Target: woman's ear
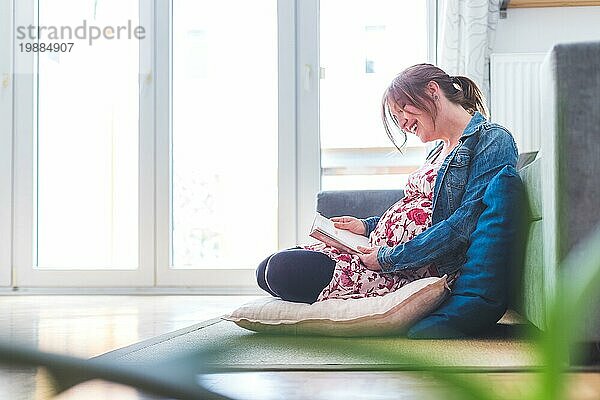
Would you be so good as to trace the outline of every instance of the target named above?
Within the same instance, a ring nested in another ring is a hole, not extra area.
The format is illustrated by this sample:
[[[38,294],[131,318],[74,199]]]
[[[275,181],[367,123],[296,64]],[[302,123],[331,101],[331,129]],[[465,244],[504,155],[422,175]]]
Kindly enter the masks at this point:
[[[432,98],[439,97],[440,91],[441,90],[437,82],[433,81],[430,81],[427,85],[426,90],[428,95],[432,97]]]

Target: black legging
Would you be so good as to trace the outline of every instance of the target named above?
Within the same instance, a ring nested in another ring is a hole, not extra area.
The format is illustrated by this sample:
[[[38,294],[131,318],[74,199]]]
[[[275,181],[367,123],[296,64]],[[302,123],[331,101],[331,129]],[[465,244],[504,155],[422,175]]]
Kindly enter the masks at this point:
[[[260,263],[256,271],[257,282],[260,287],[272,295],[281,299],[294,302],[311,303],[315,302],[319,294],[329,283],[333,276],[335,262],[326,255],[316,251],[311,251],[298,248],[294,248],[275,253],[268,257]]]

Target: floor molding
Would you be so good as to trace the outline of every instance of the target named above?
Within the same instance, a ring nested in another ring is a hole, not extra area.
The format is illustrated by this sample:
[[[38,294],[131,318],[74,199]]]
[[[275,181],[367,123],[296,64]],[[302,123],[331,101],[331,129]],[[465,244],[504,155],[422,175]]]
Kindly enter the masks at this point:
[[[68,288],[46,287],[48,288],[36,287],[27,288],[23,287],[5,287],[0,289],[0,296],[27,295],[143,295],[208,295],[217,296],[221,295],[228,296],[242,295],[246,296],[251,295],[265,295],[265,292],[256,287],[158,287],[136,288],[94,287],[84,288],[78,287]]]

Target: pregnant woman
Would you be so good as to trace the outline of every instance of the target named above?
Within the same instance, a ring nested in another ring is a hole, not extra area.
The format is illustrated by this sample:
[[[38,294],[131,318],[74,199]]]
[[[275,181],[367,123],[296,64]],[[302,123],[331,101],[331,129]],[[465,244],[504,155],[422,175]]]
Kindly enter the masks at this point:
[[[414,134],[423,142],[438,142],[421,167],[410,175],[405,190],[405,196],[392,206],[381,216],[359,219],[349,216],[331,218],[336,227],[367,236],[370,246],[359,249],[363,254],[349,254],[321,243],[281,251],[268,257],[259,264],[256,273],[259,286],[274,296],[290,301],[309,303],[334,298],[356,298],[385,295],[414,280],[425,277],[448,275],[450,284],[458,275],[463,264],[471,235],[484,208],[482,198],[489,182],[504,166],[516,166],[518,152],[511,134],[505,128],[487,121],[485,103],[480,90],[471,79],[461,76],[450,76],[438,67],[428,64],[418,64],[405,70],[396,77],[385,91],[382,101],[382,118],[387,135],[398,149],[405,143],[407,134]],[[400,135],[403,141],[399,146],[396,139]]]

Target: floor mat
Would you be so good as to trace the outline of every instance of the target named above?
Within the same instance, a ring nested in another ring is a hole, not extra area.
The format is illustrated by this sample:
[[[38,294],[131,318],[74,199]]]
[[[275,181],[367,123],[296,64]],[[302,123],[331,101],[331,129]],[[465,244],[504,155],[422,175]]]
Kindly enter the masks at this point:
[[[414,369],[415,359],[423,360],[431,364],[460,368],[465,370],[516,371],[538,366],[533,343],[526,339],[510,337],[492,337],[473,339],[447,340],[413,340],[395,337],[369,338],[349,338],[282,336],[268,335],[250,332],[228,321],[215,319],[110,352],[98,357],[107,360],[115,360],[127,364],[154,364],[211,349],[210,355],[206,361],[209,365],[226,369],[253,370],[338,370],[342,371],[363,370],[391,370]]]

